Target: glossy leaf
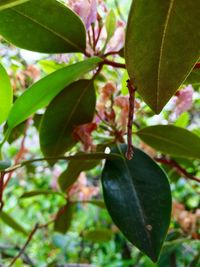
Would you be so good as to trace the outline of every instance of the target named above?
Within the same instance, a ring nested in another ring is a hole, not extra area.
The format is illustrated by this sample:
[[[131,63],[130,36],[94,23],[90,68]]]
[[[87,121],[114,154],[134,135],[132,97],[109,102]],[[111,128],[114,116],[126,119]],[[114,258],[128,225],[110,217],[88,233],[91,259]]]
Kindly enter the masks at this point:
[[[56,220],[54,225],[54,229],[55,231],[60,232],[64,234],[67,232],[71,225],[72,220],[74,211],[74,204],[70,203],[68,203],[68,204],[62,207],[59,211],[57,215]]]
[[[58,70],[43,78],[34,84],[17,99],[12,108],[8,118],[8,124],[9,128],[13,128],[26,119],[38,110],[44,107],[49,104],[49,102],[67,86],[76,80],[83,75],[95,68],[97,64],[101,62],[101,59],[95,57],[84,61],[68,66]]]
[[[50,157],[62,155],[76,143],[75,139],[73,137],[73,129],[78,125],[91,122],[94,116],[96,99],[94,86],[93,84],[93,80],[81,80],[74,83],[67,87],[55,98],[53,100],[47,108],[42,120],[40,128],[40,146],[42,151],[45,156]]]
[[[11,166],[11,162],[9,161],[1,161],[0,159],[0,171],[4,171],[5,170]]]
[[[64,196],[59,192],[47,190],[37,190],[33,191],[25,192],[20,198],[24,199],[25,198],[29,198],[37,196],[42,196],[55,195]]]
[[[22,4],[31,0],[1,0],[0,5],[0,11],[4,9],[10,8],[20,4]]]
[[[189,158],[193,158],[200,159],[200,138],[195,134],[183,128],[170,125],[157,125],[153,126],[147,127],[137,132],[137,134],[143,141],[157,150],[170,155],[175,156]]]
[[[0,63],[0,124],[4,122],[7,118],[12,105],[13,97],[13,91],[11,85],[10,80],[6,71],[2,65]]]
[[[83,234],[85,239],[92,242],[97,243],[102,243],[110,241],[112,238],[112,234],[111,230],[100,228],[101,229],[89,230],[84,232]]]
[[[66,170],[59,176],[58,181],[59,185],[63,192],[64,191],[65,191],[75,182],[82,171],[86,171],[91,169],[95,167],[99,162],[98,160],[78,160],[76,161],[70,161],[68,165]]]
[[[133,243],[138,248],[147,255],[154,261],[157,261],[161,248],[166,236],[170,221],[171,209],[171,196],[169,184],[166,175],[163,171],[152,159],[139,149],[134,148],[134,157],[129,161],[125,159],[113,160],[107,160],[102,175],[103,193],[106,206],[113,220],[129,241]],[[112,149],[113,152],[117,152],[124,155],[128,146],[122,145]]]
[[[75,13],[65,6],[57,1],[53,0],[30,0],[28,2],[0,12],[0,34],[7,40],[17,46],[28,50],[46,53],[54,53],[75,52],[84,51],[86,44],[86,35],[85,28],[80,18]]]
[[[14,220],[11,216],[6,213],[2,211],[0,213],[0,219],[6,224],[14,230],[18,232],[22,232],[21,233],[26,235],[27,233],[27,231],[20,225],[22,224],[20,224]]]
[[[143,1],[137,0],[133,0],[131,8],[127,28],[126,36],[125,53],[126,63],[130,78],[135,81],[138,92],[154,112],[159,113],[172,96],[178,89],[189,74],[200,57],[200,33],[198,29],[200,28],[200,4],[199,0],[188,1],[186,0],[180,1],[168,0],[164,1],[156,0]]]

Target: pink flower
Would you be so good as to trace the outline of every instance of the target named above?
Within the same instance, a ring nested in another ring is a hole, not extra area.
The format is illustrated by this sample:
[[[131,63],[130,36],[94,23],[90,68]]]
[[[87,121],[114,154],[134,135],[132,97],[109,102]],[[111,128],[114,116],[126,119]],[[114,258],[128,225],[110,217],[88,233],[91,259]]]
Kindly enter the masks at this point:
[[[188,86],[181,90],[176,93],[175,105],[174,114],[175,112],[176,117],[183,113],[184,112],[188,110],[192,107],[193,95],[194,91],[192,86],[190,85],[188,85]]]
[[[108,46],[106,52],[116,51],[120,51],[124,46],[125,38],[125,23],[121,21],[118,21],[117,26],[117,28],[114,34],[114,36],[113,36],[108,44]]]
[[[91,24],[95,22],[97,19],[97,1],[95,0],[68,0],[67,3],[70,8],[81,17],[86,27],[86,30],[88,30]]]

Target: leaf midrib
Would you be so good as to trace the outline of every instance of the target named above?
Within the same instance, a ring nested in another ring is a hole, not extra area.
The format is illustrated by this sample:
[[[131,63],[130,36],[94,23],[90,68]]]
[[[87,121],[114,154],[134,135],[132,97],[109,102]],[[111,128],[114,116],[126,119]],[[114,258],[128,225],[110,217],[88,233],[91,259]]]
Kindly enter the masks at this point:
[[[29,15],[29,16],[20,11],[15,9],[16,8],[12,8],[12,10],[25,18],[33,22],[38,25],[42,28],[57,36],[58,37],[63,41],[69,44],[80,51],[84,51],[83,50],[82,48],[78,46],[67,38],[61,34],[57,32],[45,25],[34,19],[34,18]]]
[[[170,0],[169,8],[167,13],[165,22],[164,26],[163,35],[162,37],[160,50],[158,64],[158,69],[157,84],[156,101],[156,108],[157,110],[159,106],[160,94],[160,82],[161,66],[162,59],[164,48],[165,39],[168,26],[171,14],[171,13],[173,6],[175,0]]]

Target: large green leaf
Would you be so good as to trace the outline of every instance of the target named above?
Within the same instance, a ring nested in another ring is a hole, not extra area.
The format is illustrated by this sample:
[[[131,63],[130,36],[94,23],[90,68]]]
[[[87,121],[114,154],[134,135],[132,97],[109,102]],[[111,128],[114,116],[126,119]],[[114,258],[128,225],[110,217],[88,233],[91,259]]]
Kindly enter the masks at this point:
[[[113,220],[129,241],[133,243],[138,248],[147,255],[154,261],[157,261],[164,240],[169,226],[171,209],[171,196],[169,184],[166,176],[162,169],[148,156],[143,152],[135,147],[133,159],[129,161],[125,159],[113,160],[107,160],[102,175],[102,180],[105,203],[110,214]],[[116,147],[111,151],[117,152],[124,155],[128,146],[122,144],[120,147]]]
[[[194,69],[187,78],[184,82],[185,85],[189,85],[190,83],[195,89],[196,87],[199,88],[200,86],[200,69]]]
[[[68,203],[68,204],[62,207],[61,208],[58,213],[55,221],[54,228],[55,231],[60,232],[64,234],[67,232],[71,225],[72,219],[73,219],[74,209],[75,208],[73,203]]]
[[[144,1],[138,0],[134,0],[130,11],[126,36],[125,53],[126,63],[130,78],[135,81],[135,84],[139,93],[147,104],[157,113],[159,113],[171,97],[181,85],[193,68],[200,56],[200,19],[200,0],[195,0],[191,1],[185,0],[164,0],[166,1],[154,0]]]
[[[200,159],[200,138],[195,134],[181,127],[177,127],[172,125],[155,125],[157,126],[152,126],[144,128],[136,133],[143,141],[157,150],[170,155],[175,156],[189,158],[193,158]]]
[[[96,99],[95,91],[93,83],[93,80],[80,80],[67,87],[55,98],[53,100],[47,108],[42,120],[40,128],[40,146],[43,153],[46,157],[50,157],[62,155],[76,143],[75,139],[73,137],[73,129],[77,126],[81,124],[87,123],[92,121],[94,115]]]
[[[27,235],[27,231],[17,222],[8,214],[2,211],[0,213],[0,219],[6,224],[14,230],[18,232],[22,232],[20,233]]]
[[[71,10],[62,4],[55,0],[31,0],[26,3],[4,10],[0,12],[0,34],[7,40],[17,46],[28,50],[47,53],[58,53],[84,51],[86,44],[86,34],[84,26],[80,18]]]
[[[0,10],[1,10],[13,7],[17,5],[22,4],[31,0],[1,0],[0,5]]]
[[[78,63],[65,67],[54,72],[40,80],[31,86],[25,93],[20,96],[14,104],[9,115],[8,124],[9,128],[13,128],[26,119],[35,112],[39,109],[44,107],[49,104],[49,102],[67,86],[76,80],[83,75],[96,67],[99,62],[101,62],[101,59],[94,57]]]
[[[82,171],[86,171],[91,169],[95,167],[99,162],[99,160],[81,160],[73,161],[73,160],[69,162],[69,163],[66,170],[59,176],[58,180],[60,187],[63,190],[61,191],[65,191],[75,182]]]
[[[0,64],[0,124],[6,120],[7,118],[12,105],[13,97],[13,91],[11,85],[10,80],[4,67]]]

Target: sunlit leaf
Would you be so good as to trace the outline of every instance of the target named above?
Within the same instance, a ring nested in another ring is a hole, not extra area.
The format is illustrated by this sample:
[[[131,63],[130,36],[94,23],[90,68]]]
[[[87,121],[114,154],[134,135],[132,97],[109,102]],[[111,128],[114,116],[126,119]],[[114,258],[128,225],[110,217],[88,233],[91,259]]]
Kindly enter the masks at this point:
[[[143,97],[144,101],[150,106],[153,111],[159,113],[172,96],[175,93],[194,67],[200,56],[200,19],[200,0],[195,0],[191,1],[185,0],[180,1],[168,0],[164,1],[156,0],[143,1],[139,0],[134,0],[130,11],[126,35],[125,55],[127,68],[131,79],[134,80],[139,94]]]
[[[0,34],[7,40],[17,46],[28,50],[46,53],[79,52],[84,52],[86,45],[86,35],[85,28],[80,18],[75,13],[65,6],[57,1],[53,0],[32,0],[25,3],[0,12]]]

